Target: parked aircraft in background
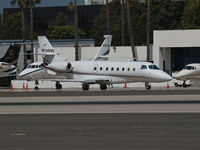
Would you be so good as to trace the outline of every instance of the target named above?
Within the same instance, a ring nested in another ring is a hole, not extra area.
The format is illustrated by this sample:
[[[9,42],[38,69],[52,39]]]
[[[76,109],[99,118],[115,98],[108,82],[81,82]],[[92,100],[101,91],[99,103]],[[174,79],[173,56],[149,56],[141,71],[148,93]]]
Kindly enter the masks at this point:
[[[10,76],[11,74],[16,73],[17,69],[16,71],[16,66],[17,64],[20,51],[21,47],[21,44],[10,44],[10,45],[5,55],[1,58],[0,59],[0,77]]]
[[[185,83],[187,82],[185,81],[193,79],[196,80],[200,80],[200,63],[191,63],[193,64],[189,64],[184,67],[183,70],[182,70],[176,75],[176,79],[178,80],[182,80],[184,82],[182,83],[184,84],[180,85],[177,83],[175,83],[176,88],[177,86],[181,86],[186,87],[191,86]]]
[[[62,86],[59,82],[82,82],[82,90],[89,90],[89,84],[99,84],[101,90],[107,90],[107,85],[120,83],[141,82],[149,83],[150,82],[164,82],[169,81],[173,78],[161,70],[152,63],[148,62],[117,62],[105,61],[101,61],[95,58],[100,58],[101,53],[99,52],[92,61],[68,61],[60,57],[55,51],[45,36],[38,36],[39,43],[41,50],[44,55],[43,62],[37,62],[30,64],[30,66],[21,72],[19,76],[23,79],[32,80],[40,80],[48,79],[56,82],[56,88],[61,90]],[[110,38],[105,38],[100,50],[104,49],[105,51],[109,49],[111,44]],[[145,83],[145,87],[150,90],[150,85]],[[103,55],[108,54],[107,52],[104,52]]]

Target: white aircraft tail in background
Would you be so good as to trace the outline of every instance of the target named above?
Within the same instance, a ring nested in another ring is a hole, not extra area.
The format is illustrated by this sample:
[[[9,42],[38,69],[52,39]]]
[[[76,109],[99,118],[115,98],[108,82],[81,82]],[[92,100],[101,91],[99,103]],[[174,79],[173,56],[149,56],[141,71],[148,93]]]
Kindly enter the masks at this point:
[[[108,60],[108,57],[110,50],[112,39],[112,35],[104,35],[104,37],[105,39],[96,55],[92,60],[94,61],[107,60]]]
[[[2,77],[11,76],[11,75],[16,73],[16,67],[18,60],[21,47],[21,44],[10,44],[7,51],[6,51],[5,55],[1,58],[0,59],[0,77]]]

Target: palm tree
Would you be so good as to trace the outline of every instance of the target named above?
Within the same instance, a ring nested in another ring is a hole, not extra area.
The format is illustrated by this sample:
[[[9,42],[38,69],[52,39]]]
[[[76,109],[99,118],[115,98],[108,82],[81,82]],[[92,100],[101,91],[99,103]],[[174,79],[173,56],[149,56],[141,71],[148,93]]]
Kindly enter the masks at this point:
[[[106,10],[107,16],[106,14],[107,22],[107,34],[110,35],[110,20],[109,11],[108,0],[106,0]]]
[[[151,61],[150,54],[150,0],[147,0],[147,28],[146,26],[147,34],[147,61]]]
[[[26,39],[25,34],[25,18],[24,14],[25,2],[24,0],[11,0],[10,3],[11,6],[15,6],[17,4],[19,6],[21,15],[22,31],[22,36],[23,42],[25,42]],[[26,52],[26,44],[25,43],[23,44],[24,56],[24,66],[28,65],[27,64],[27,59],[26,55],[27,57]]]
[[[136,60],[137,60],[135,51],[134,46],[134,39],[132,27],[131,23],[130,12],[130,7],[129,0],[126,0],[126,2],[127,10],[126,8],[127,12],[128,26],[129,36],[131,44],[133,59]]]
[[[78,61],[80,59],[79,50],[78,37],[79,39],[78,34],[78,15],[77,2],[78,1],[74,0],[74,31],[75,45],[75,60]]]
[[[33,12],[33,8],[35,4],[40,4],[41,2],[41,0],[28,0],[27,3],[28,7],[29,5],[30,11],[30,33],[31,47],[31,53],[33,54],[33,46],[34,48],[33,43],[33,17],[34,19]],[[35,61],[33,60],[33,55],[30,56],[32,56],[31,58],[31,62]]]
[[[121,7],[121,46],[124,46],[124,40],[125,42],[124,37],[124,16],[125,12],[124,7],[124,0],[122,0]]]

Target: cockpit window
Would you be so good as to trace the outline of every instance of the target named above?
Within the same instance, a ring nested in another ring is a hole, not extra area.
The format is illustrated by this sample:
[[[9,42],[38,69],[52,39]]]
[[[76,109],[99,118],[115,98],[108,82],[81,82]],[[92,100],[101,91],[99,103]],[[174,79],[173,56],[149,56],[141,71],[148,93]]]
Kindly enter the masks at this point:
[[[146,65],[142,65],[141,68],[142,69],[147,69],[147,66]]]
[[[196,67],[192,66],[186,66],[185,65],[184,70],[196,70]]]
[[[149,67],[148,65],[149,69],[159,70],[159,68],[155,65],[149,65]]]
[[[31,65],[30,65],[26,68],[31,68]]]

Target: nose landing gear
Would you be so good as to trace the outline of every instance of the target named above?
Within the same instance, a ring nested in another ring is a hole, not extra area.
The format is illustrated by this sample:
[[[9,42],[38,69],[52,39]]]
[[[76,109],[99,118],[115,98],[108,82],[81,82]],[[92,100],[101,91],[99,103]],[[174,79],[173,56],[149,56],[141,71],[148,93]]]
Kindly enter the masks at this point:
[[[62,86],[58,80],[55,85],[56,87],[56,89],[62,89]]]
[[[38,84],[39,86],[39,81],[37,80],[35,80],[35,88],[33,89],[38,90],[39,90]]]

